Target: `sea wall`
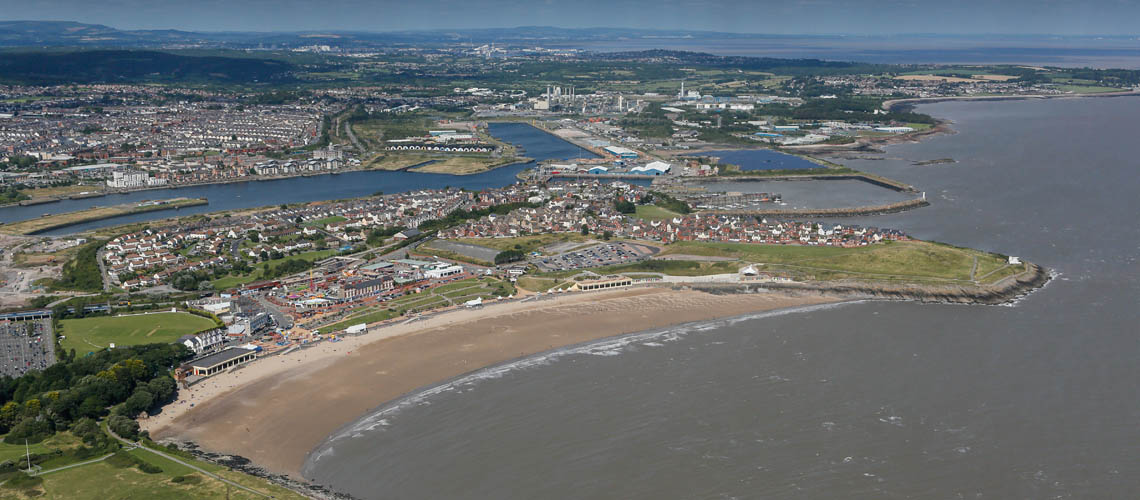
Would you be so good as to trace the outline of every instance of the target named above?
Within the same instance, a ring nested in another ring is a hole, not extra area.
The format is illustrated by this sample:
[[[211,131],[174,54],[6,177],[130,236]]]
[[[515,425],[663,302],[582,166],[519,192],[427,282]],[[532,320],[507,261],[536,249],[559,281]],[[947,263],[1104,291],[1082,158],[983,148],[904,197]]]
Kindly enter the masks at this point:
[[[854,173],[850,174],[815,174],[793,175],[742,175],[699,177],[688,177],[680,179],[680,183],[711,183],[729,181],[735,182],[762,181],[817,181],[840,180],[855,180],[865,182],[897,192],[918,193],[917,189],[910,185],[886,178],[863,173]]]

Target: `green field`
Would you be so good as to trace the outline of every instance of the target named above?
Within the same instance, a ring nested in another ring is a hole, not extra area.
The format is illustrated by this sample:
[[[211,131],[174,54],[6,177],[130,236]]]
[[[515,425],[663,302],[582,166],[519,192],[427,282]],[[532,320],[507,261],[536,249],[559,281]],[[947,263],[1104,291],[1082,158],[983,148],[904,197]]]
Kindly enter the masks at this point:
[[[530,276],[521,276],[517,282],[517,286],[526,290],[534,292],[545,292],[553,288],[564,288],[572,285],[569,282],[555,278],[542,278]]]
[[[167,343],[175,341],[178,337],[208,329],[214,326],[214,322],[210,319],[183,312],[171,313],[167,312],[134,316],[112,317],[96,317],[62,320],[62,334],[66,337],[60,342],[63,349],[74,349],[80,354],[108,347],[111,342],[119,346],[153,343]]]
[[[325,226],[329,224],[335,223],[342,222],[347,220],[347,218],[342,216],[331,216],[324,218],[306,222],[303,224],[304,226],[317,227],[323,228]]]
[[[263,279],[261,274],[262,264],[258,263],[254,270],[248,274],[240,275],[230,274],[225,277],[211,281],[215,290],[224,290],[236,287],[257,281]],[[267,261],[271,267],[292,259],[313,262],[327,258],[336,255],[339,251],[336,249],[326,249],[300,253],[296,255],[287,255],[281,259],[276,259]]]
[[[637,205],[636,210],[635,217],[647,220],[660,220],[671,219],[680,215],[678,213],[653,205]]]
[[[821,280],[854,278],[911,281],[948,281],[967,282],[991,272],[984,282],[992,282],[1025,269],[1020,266],[1005,266],[1005,256],[942,244],[918,241],[886,242],[858,248],[818,247],[794,245],[769,245],[726,243],[680,242],[669,246],[663,253],[729,257],[763,265],[762,267],[789,272],[803,278]],[[974,271],[975,259],[978,267]]]
[[[549,245],[566,242],[584,242],[590,240],[590,236],[584,236],[576,232],[565,232],[506,238],[459,238],[454,241],[487,247],[502,251],[511,250],[517,250],[527,253],[533,252]]]
[[[707,262],[660,260],[649,260],[630,264],[618,265],[599,268],[595,271],[602,274],[651,273],[660,273],[673,276],[703,276],[719,274],[730,274],[738,272],[741,265],[734,261]]]
[[[247,275],[236,275],[230,274],[223,278],[217,279],[211,282],[216,290],[224,290],[236,287],[259,280],[259,272],[255,272]]]
[[[18,460],[24,458],[27,450],[32,454],[45,454],[55,450],[63,450],[73,448],[80,444],[79,440],[68,432],[62,432],[54,435],[39,443],[30,444],[26,450],[24,444],[8,444],[3,441],[3,436],[0,436],[0,462],[12,460]]]
[[[348,319],[319,329],[320,333],[325,334],[332,333],[343,330],[351,326],[362,323],[369,324],[387,320],[398,315],[394,312],[386,309],[370,309],[366,312],[353,316]]]
[[[319,328],[319,333],[326,334],[336,332],[360,323],[370,324],[399,316],[401,311],[421,311],[451,305],[459,305],[466,301],[479,297],[486,299],[515,294],[517,290],[509,283],[493,278],[468,278],[466,279],[433,288],[429,291],[408,295],[371,307],[353,311],[352,315],[336,323]]]
[[[154,474],[147,474],[134,467],[117,467],[108,461],[94,463],[43,475],[43,484],[34,490],[39,494],[35,498],[52,499],[100,500],[113,498],[166,499],[212,499],[223,498],[259,500],[265,497],[236,488],[158,455],[144,448],[138,448],[127,453],[163,470]],[[222,476],[227,479],[277,498],[288,499],[300,499],[305,498],[294,492],[254,477],[231,471],[216,465],[189,459],[180,458],[208,471]],[[0,498],[24,498],[30,495],[20,494],[17,490],[0,487]],[[186,477],[182,482],[175,482],[174,477]]]
[[[426,256],[430,254],[431,257],[469,263],[481,266],[493,266],[494,263],[452,251],[432,246],[433,241],[421,246],[415,253]],[[425,253],[424,250],[431,251]]]

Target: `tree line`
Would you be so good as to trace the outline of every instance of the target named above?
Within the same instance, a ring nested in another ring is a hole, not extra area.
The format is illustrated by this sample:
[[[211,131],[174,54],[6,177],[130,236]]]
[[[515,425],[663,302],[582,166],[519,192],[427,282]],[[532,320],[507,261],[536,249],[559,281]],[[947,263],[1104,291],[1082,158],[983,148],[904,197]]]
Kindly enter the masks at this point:
[[[110,415],[117,421],[124,437],[137,437],[137,424],[127,424],[141,413],[162,405],[174,399],[178,387],[169,372],[181,362],[191,357],[192,353],[183,344],[149,344],[101,351],[77,358],[74,350],[60,354],[57,363],[42,371],[32,371],[18,378],[0,377],[0,433],[7,433],[5,441],[9,443],[38,442],[61,430],[66,430],[81,419],[96,419]]]

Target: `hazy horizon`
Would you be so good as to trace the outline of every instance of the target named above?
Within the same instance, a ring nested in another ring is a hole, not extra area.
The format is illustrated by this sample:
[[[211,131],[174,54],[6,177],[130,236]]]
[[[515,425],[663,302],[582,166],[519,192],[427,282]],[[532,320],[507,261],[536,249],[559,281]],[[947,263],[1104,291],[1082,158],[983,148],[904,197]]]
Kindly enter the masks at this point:
[[[1077,4],[1073,2],[1016,0],[997,3],[978,0],[965,0],[951,4],[942,1],[910,0],[794,0],[781,2],[729,0],[634,0],[623,2],[583,0],[574,3],[545,0],[528,5],[502,0],[429,0],[414,2],[339,0],[317,3],[294,0],[269,0],[178,2],[167,0],[112,0],[96,4],[79,0],[28,2],[0,0],[0,21],[70,21],[104,25],[119,29],[168,29],[211,32],[241,31],[272,32],[322,31],[378,32],[494,28],[539,27],[680,30],[747,34],[885,36],[895,35],[1052,36],[1138,36],[1134,19],[1140,18],[1140,2],[1101,0]]]

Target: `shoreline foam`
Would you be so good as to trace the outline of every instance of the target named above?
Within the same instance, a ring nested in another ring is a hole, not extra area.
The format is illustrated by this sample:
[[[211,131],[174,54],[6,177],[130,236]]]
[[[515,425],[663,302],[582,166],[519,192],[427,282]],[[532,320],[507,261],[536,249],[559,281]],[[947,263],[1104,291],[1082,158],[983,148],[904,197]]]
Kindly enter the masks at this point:
[[[211,378],[179,394],[182,400],[141,422],[156,438],[191,441],[211,452],[240,455],[274,473],[300,478],[301,467],[310,452],[344,426],[356,422],[381,406],[470,373],[537,354],[623,335],[699,321],[719,319],[786,308],[838,302],[843,299],[812,293],[763,293],[716,295],[696,291],[644,288],[565,296],[548,302],[511,303],[479,310],[458,311],[407,325],[395,325],[373,333],[262,360],[241,369]]]

